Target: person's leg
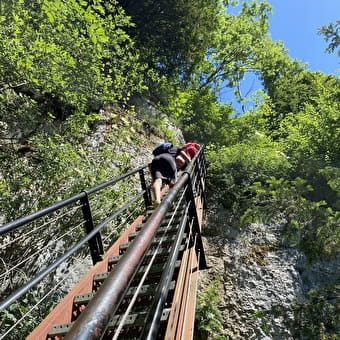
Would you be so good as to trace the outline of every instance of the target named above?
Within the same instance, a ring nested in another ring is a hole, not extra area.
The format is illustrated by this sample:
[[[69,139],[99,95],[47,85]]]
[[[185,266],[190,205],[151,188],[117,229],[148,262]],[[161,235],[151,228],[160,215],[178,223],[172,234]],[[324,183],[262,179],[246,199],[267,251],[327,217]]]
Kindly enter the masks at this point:
[[[161,199],[161,193],[162,179],[160,178],[156,178],[154,181],[152,186],[154,197],[155,202],[156,202],[160,203]]]
[[[161,191],[163,180],[167,183],[172,179],[176,180],[177,173],[175,161],[174,157],[169,154],[165,153],[157,156],[153,159],[152,164],[153,177],[154,179],[152,186],[154,198],[154,209],[160,204],[161,200]]]

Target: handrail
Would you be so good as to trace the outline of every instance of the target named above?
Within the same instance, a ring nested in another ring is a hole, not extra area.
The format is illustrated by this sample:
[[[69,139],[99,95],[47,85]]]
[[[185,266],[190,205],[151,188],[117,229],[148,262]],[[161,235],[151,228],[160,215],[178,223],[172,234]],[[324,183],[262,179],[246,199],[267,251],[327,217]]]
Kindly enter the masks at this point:
[[[148,167],[148,165],[144,165],[144,166],[129,172],[97,186],[87,190],[85,190],[78,194],[66,199],[54,204],[54,205],[50,206],[39,211],[29,215],[8,223],[0,227],[0,236],[8,232],[16,229],[35,220],[48,214],[56,211],[62,208],[83,198],[87,195],[89,195],[107,187],[116,183],[123,179],[124,179]]]
[[[48,266],[42,271],[38,273],[29,281],[13,292],[0,303],[0,312],[7,308],[21,297],[45,278],[49,274],[55,270],[58,266],[69,258],[84,246],[88,242],[90,247],[90,251],[92,258],[94,264],[101,260],[100,255],[103,254],[103,249],[100,232],[103,228],[106,225],[130,207],[134,203],[144,196],[145,205],[147,204],[146,195],[150,188],[146,186],[144,172],[148,165],[145,165],[87,190],[85,190],[69,198],[65,199],[39,211],[6,224],[0,227],[0,236],[23,227],[36,220],[57,211],[78,201],[82,203],[83,217],[86,228],[87,235],[74,245],[53,263]],[[139,173],[142,187],[143,190],[136,195],[128,202],[115,212],[106,218],[94,228],[88,196],[105,188],[115,184],[124,179]]]
[[[36,277],[27,283],[22,287],[16,291],[3,301],[0,304],[0,312],[8,307],[27,292],[29,290],[41,281],[50,273],[55,269],[68,258],[71,256],[93,237],[111,220],[122,212],[127,205],[124,206],[114,214],[107,218],[94,229],[90,233],[74,246],[55,262],[49,266],[43,271],[39,273]],[[135,197],[132,201],[137,201],[143,194],[143,192]]]

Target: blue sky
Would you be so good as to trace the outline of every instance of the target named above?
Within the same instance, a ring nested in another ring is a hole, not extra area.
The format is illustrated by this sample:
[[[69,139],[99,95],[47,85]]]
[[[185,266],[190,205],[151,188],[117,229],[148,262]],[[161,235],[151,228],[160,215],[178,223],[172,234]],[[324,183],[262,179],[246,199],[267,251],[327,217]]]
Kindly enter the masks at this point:
[[[308,64],[307,68],[313,71],[321,71],[327,74],[333,74],[339,77],[340,73],[340,60],[337,51],[331,54],[325,52],[327,44],[323,37],[317,34],[318,28],[324,25],[340,20],[340,0],[267,0],[273,8],[273,14],[269,22],[270,26],[269,32],[273,41],[279,40],[283,41],[289,56]],[[249,77],[243,83],[241,87],[242,92],[246,94],[251,88],[252,92],[261,87],[259,82],[253,77]],[[222,102],[228,102],[234,99],[233,89],[224,89],[220,98]],[[240,111],[240,106],[234,103],[235,110]],[[253,105],[249,104],[246,107],[248,108]]]
[[[317,34],[318,28],[340,19],[340,0],[267,0],[273,6],[273,15],[270,21],[270,33],[273,40],[282,40],[289,51],[290,57],[298,59],[309,64],[309,69],[313,71],[321,71],[328,74],[335,74],[339,76],[340,60],[336,53],[328,54],[324,52],[327,44],[323,37]]]

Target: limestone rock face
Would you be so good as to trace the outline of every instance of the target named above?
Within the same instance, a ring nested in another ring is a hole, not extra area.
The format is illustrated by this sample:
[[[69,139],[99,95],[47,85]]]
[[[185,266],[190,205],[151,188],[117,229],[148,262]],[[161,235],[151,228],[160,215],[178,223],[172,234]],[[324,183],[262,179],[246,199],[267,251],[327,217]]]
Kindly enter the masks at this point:
[[[306,298],[309,290],[313,288],[318,289],[335,282],[340,272],[340,260],[325,261],[309,266],[303,254],[280,239],[280,233],[284,225],[277,224],[269,225],[252,223],[241,230],[231,226],[228,222],[228,212],[222,208],[214,206],[206,211],[203,233],[204,246],[209,269],[201,272],[199,288],[201,291],[215,278],[222,280],[222,287],[219,309],[222,310],[224,334],[229,339],[276,339],[294,339],[282,316],[282,311],[285,311],[286,319],[294,318],[289,308],[297,298]]]

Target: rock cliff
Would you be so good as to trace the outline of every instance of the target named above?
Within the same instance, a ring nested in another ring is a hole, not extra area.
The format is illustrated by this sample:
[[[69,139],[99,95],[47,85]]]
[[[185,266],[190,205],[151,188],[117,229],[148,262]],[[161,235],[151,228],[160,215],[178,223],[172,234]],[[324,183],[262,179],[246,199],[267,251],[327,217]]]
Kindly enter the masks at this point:
[[[335,284],[340,272],[340,258],[308,265],[304,255],[282,239],[282,231],[284,224],[274,224],[270,225],[253,223],[241,229],[230,226],[228,213],[225,209],[211,202],[205,216],[205,221],[203,229],[203,238],[209,269],[201,272],[200,279],[200,291],[204,290],[213,279],[218,278],[221,282],[221,290],[219,308],[222,312],[223,320],[223,332],[227,339],[259,339],[263,340],[278,339],[297,339],[292,332],[290,324],[294,317],[292,308],[295,302],[307,298],[309,290],[323,288],[330,284]]]

